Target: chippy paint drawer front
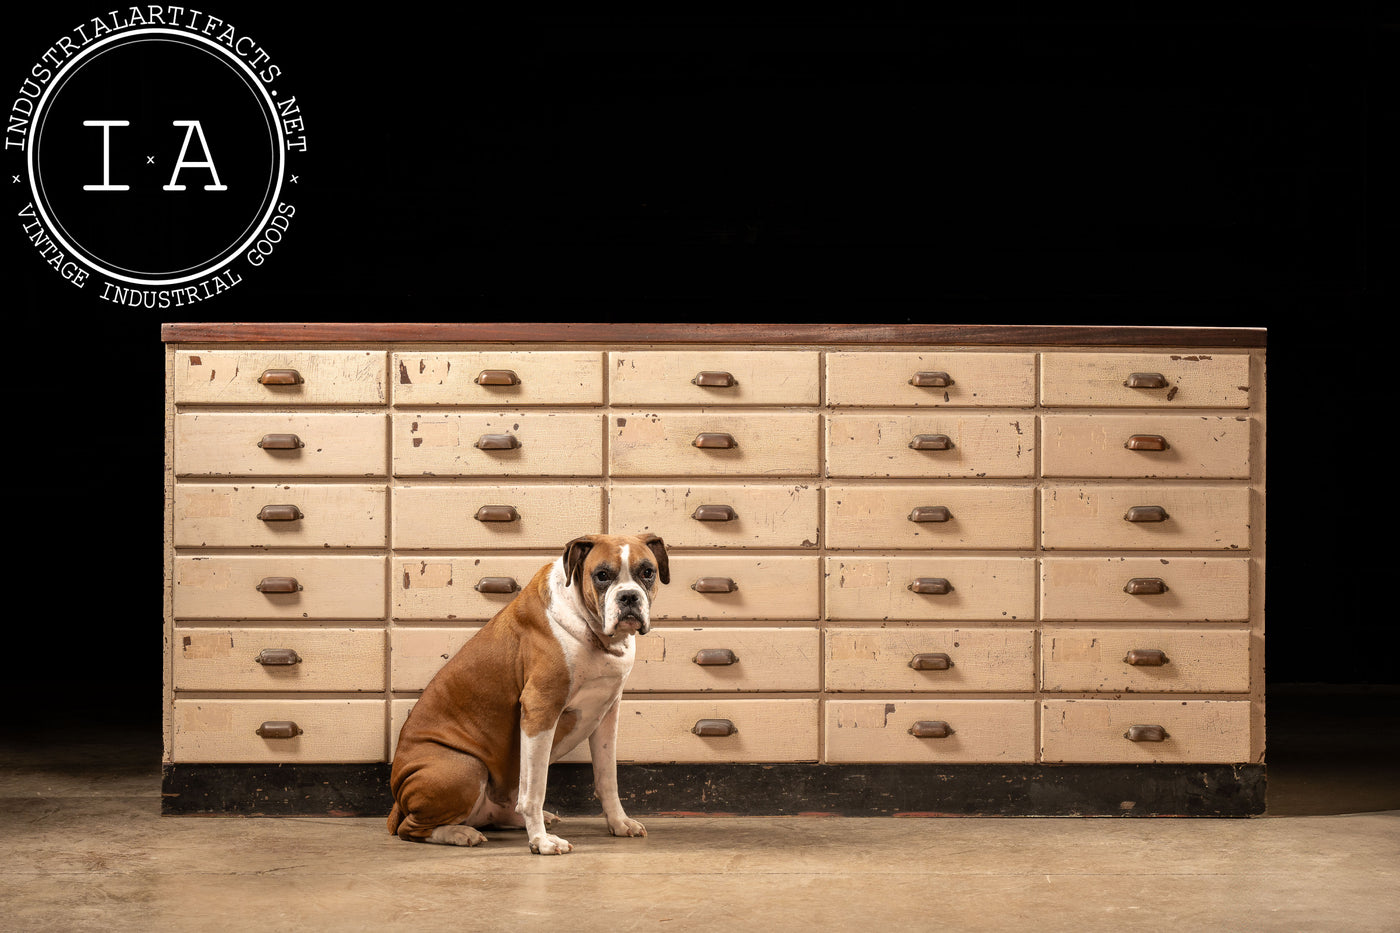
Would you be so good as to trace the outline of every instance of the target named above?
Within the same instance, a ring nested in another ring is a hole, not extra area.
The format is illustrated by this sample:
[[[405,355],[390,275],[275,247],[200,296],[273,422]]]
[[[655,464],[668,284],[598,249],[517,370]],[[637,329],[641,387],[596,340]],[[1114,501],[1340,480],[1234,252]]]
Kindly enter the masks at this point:
[[[1246,621],[1249,617],[1249,559],[1239,558],[1134,557],[1130,558],[1048,558],[1042,559],[1041,618],[1045,621]]]
[[[817,699],[738,699],[717,696],[713,699],[685,700],[624,698],[621,702],[617,746],[619,762],[816,762],[819,752],[819,711]],[[590,761],[587,741],[560,760],[567,761]]]
[[[684,476],[699,479],[730,476],[816,476],[819,468],[820,416],[814,413],[756,413],[714,409],[700,414],[673,411],[615,413],[609,425],[609,472],[615,477],[660,476]]]
[[[959,763],[1010,763],[1035,762],[1035,700],[855,700],[833,699],[825,701],[825,760],[836,763],[885,762]]]
[[[1247,550],[1251,548],[1250,489],[1244,486],[1170,485],[1137,485],[1050,485],[1041,489],[1042,544],[1045,549]]]
[[[1251,439],[1255,422],[1247,416],[1186,415],[1148,412],[1136,414],[1047,415],[1042,418],[1042,474],[1047,477],[1123,478],[1140,477],[1196,479],[1247,479],[1251,472]]]
[[[394,475],[404,477],[427,476],[595,476],[603,473],[602,416],[597,414],[526,411],[487,414],[434,411],[410,413],[396,412],[392,418]]]
[[[480,627],[395,627],[390,634],[390,688],[396,692],[419,692],[426,688],[434,675],[479,631]]]
[[[390,357],[394,406],[426,406],[451,405],[509,409],[519,405],[596,406],[603,402],[603,356],[598,352],[493,350],[472,352],[396,352]]]
[[[1049,762],[1117,763],[1189,762],[1194,763],[1237,763],[1249,761],[1251,703],[1246,700],[1046,700],[1042,704],[1042,761]]]
[[[819,616],[819,564],[816,557],[787,556],[765,557],[740,557],[676,554],[670,557],[670,585],[662,587],[652,611],[652,621],[693,619],[722,620],[816,620]]]
[[[829,628],[825,634],[825,685],[829,692],[942,692],[975,691],[993,692],[1034,691],[1036,684],[1035,659],[1035,632],[1030,629],[1002,628],[971,628],[951,629],[920,626],[903,626],[888,628]]]
[[[815,626],[768,628],[718,627],[690,628],[654,626],[649,635],[637,638],[634,665],[624,687],[630,693],[661,692],[729,692],[752,691],[801,692],[821,689],[821,634]]]
[[[1250,404],[1250,357],[1246,354],[1195,354],[1099,352],[1046,352],[1041,355],[1040,402],[1046,406],[1118,407],[1245,408]]]
[[[386,416],[373,413],[268,413],[239,413],[205,412],[176,414],[174,421],[174,467],[177,476],[276,476],[376,477],[386,475],[387,455]]]
[[[229,763],[374,762],[386,760],[385,709],[384,700],[270,699],[176,699],[173,708],[173,761],[186,763],[215,762]]]
[[[332,404],[373,405],[387,401],[384,351],[333,350],[280,349],[175,351],[173,394],[177,404],[268,405],[292,406]]]
[[[834,620],[1009,621],[1034,619],[1036,561],[1030,558],[922,557],[828,557],[825,564],[826,618]]]
[[[309,691],[342,692],[383,691],[385,684],[384,667],[386,652],[386,636],[382,629],[328,628],[205,628],[177,626],[175,630],[172,676],[175,691]]]
[[[286,619],[353,620],[383,618],[385,605],[385,559],[377,556],[306,556],[301,554],[241,557],[175,557],[173,603],[175,619]]]
[[[828,421],[827,470],[832,477],[1030,478],[1036,471],[1035,417],[1029,413],[1009,415],[944,412],[932,412],[913,415],[885,415],[833,414]]]
[[[913,351],[876,351],[868,352],[834,352],[827,355],[827,403],[833,406],[868,407],[1029,407],[1035,404],[1036,359],[1033,353],[1000,353]]]
[[[700,407],[739,405],[766,406],[816,406],[820,400],[820,356],[814,351],[687,350],[614,351],[608,354],[609,392],[613,405],[678,405]]]
[[[511,602],[522,588],[528,585],[538,571],[551,562],[552,558],[537,554],[511,556],[484,554],[471,557],[441,557],[433,556],[398,558],[391,561],[391,618],[398,620],[463,620],[486,621]]]
[[[772,483],[720,484],[680,482],[664,484],[615,484],[609,495],[609,527],[617,532],[632,533],[650,532],[661,536],[670,548],[816,548],[820,542],[819,489],[813,484]]]
[[[1041,684],[1045,691],[1120,693],[1247,693],[1250,687],[1250,632],[1241,630],[1196,630],[1134,627],[1128,628],[1050,628],[1041,635]]]
[[[1035,543],[1035,491],[1029,486],[971,486],[931,483],[918,485],[830,486],[825,492],[827,544],[832,549],[1031,549]]]
[[[393,546],[397,549],[516,549],[523,548],[562,549],[565,542],[603,527],[605,490],[602,486],[585,484],[562,485],[399,485],[393,491]]]
[[[209,485],[179,482],[174,489],[174,546],[184,548],[203,547],[318,548],[382,548],[388,544],[387,489],[385,485],[296,483],[290,484],[239,484]]]

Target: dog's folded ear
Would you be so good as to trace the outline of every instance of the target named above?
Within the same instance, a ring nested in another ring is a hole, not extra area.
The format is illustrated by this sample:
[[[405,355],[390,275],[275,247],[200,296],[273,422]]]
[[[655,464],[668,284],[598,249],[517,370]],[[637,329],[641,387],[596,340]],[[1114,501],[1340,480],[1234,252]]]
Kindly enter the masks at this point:
[[[565,546],[563,554],[563,561],[566,574],[566,586],[571,586],[580,573],[583,563],[595,544],[596,535],[587,535],[572,540]]]
[[[647,545],[652,552],[657,562],[660,580],[664,584],[669,584],[670,580],[668,557],[664,542],[661,537],[648,533],[640,536],[642,541]]]

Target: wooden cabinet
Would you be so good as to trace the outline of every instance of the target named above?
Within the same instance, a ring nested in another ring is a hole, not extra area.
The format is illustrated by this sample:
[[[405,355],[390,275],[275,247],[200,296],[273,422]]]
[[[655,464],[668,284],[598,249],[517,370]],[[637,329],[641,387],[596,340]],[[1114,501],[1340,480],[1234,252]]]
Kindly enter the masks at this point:
[[[575,536],[602,530],[659,533],[669,545],[672,581],[656,599],[652,634],[639,639],[620,730],[620,761],[649,766],[623,780],[666,780],[666,768],[708,768],[716,781],[761,780],[766,767],[803,768],[783,784],[794,812],[826,808],[833,787],[916,785],[927,799],[993,765],[1030,783],[1113,780],[1123,799],[1141,800],[1164,781],[1218,781],[1217,764],[1257,776],[1243,808],[1262,802],[1264,739],[1264,333],[1239,330],[790,325],[572,325],[565,339],[544,325],[167,325],[166,783],[208,767],[388,765],[401,721],[434,672]],[[1234,788],[1198,793],[1211,805],[1236,806]],[[1005,812],[1049,812],[1032,793]]]

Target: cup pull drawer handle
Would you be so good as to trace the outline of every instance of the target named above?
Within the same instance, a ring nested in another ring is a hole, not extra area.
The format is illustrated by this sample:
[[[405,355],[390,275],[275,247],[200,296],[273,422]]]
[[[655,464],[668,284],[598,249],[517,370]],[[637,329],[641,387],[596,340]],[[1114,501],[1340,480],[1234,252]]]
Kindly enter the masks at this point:
[[[953,449],[954,445],[950,437],[943,434],[922,434],[916,436],[908,445],[910,449],[919,450],[930,450],[937,451]]]
[[[286,648],[270,648],[261,650],[258,656],[254,659],[256,663],[265,666],[293,666],[299,664],[303,660],[294,649]]]
[[[281,739],[289,739],[302,735],[303,731],[295,721],[265,721],[255,730],[257,735],[264,738]]]
[[[952,587],[949,581],[943,578],[919,578],[909,584],[908,589],[917,594],[934,595],[946,595],[952,591]]]
[[[937,739],[951,737],[955,732],[947,721],[917,721],[909,728],[908,733],[916,738],[925,739]]]
[[[1126,387],[1138,389],[1158,389],[1165,388],[1170,384],[1162,373],[1133,372],[1124,383]]]
[[[1168,588],[1164,581],[1160,578],[1131,578],[1125,586],[1123,591],[1131,595],[1161,595],[1167,592]]]
[[[737,447],[737,442],[731,434],[718,432],[706,432],[698,435],[692,443],[694,447],[705,449],[733,449]]]
[[[305,517],[296,505],[290,504],[266,505],[258,513],[258,520],[266,522],[287,522],[300,520]]]
[[[690,381],[695,385],[701,387],[718,387],[725,388],[737,386],[738,382],[731,373],[722,371],[701,371]]]
[[[1123,736],[1133,742],[1163,742],[1170,736],[1161,725],[1151,724],[1134,724],[1129,729]]]
[[[954,665],[950,656],[945,653],[921,653],[913,656],[907,665],[914,670],[939,671],[951,669]]]
[[[737,663],[739,659],[732,650],[725,648],[700,649],[691,661],[700,666],[728,666]]]
[[[945,523],[951,520],[951,514],[949,508],[942,506],[915,507],[908,516],[908,520],[915,523]]]
[[[277,433],[264,435],[256,446],[266,450],[298,449],[305,446],[297,434],[287,434]]]
[[[1164,436],[1158,435],[1139,434],[1130,436],[1124,445],[1126,449],[1138,451],[1165,451],[1171,448]]]
[[[473,381],[480,386],[513,386],[522,384],[520,378],[513,370],[482,370]]]
[[[1123,659],[1124,663],[1134,666],[1159,667],[1168,664],[1169,660],[1161,649],[1130,649]]]
[[[258,383],[268,386],[277,385],[303,385],[305,380],[296,369],[267,369],[257,379]]]
[[[1169,517],[1164,508],[1157,506],[1136,506],[1130,508],[1124,516],[1125,520],[1132,523],[1158,523],[1165,522]]]
[[[484,522],[507,523],[520,520],[520,514],[513,506],[503,505],[490,505],[480,507],[473,516],[477,521]]]
[[[475,584],[474,589],[480,593],[489,594],[510,594],[516,592],[519,588],[515,579],[511,577],[483,577]]]
[[[265,594],[282,594],[300,592],[303,588],[294,577],[270,576],[262,579],[256,586],[257,590]]]
[[[512,434],[485,434],[480,436],[473,446],[482,450],[511,450],[520,448],[521,444],[517,436]]]
[[[730,736],[736,734],[738,730],[732,722],[726,719],[701,719],[696,722],[691,731],[697,736],[712,737]]]
[[[732,578],[718,577],[700,577],[693,583],[691,588],[698,593],[731,593],[737,591],[737,584]]]
[[[692,515],[692,519],[703,522],[729,522],[737,519],[737,512],[729,505],[700,505]]]
[[[908,381],[911,386],[921,387],[945,388],[952,386],[954,382],[947,372],[926,371],[917,373]]]

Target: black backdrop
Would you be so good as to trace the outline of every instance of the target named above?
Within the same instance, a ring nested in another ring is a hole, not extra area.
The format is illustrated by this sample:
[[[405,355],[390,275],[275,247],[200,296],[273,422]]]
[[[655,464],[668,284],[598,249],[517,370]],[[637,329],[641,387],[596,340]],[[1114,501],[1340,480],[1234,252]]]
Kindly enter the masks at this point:
[[[1241,325],[1270,327],[1270,681],[1394,682],[1384,568],[1368,536],[1389,537],[1383,379],[1396,274],[1396,22],[1371,5],[1338,2],[1255,15],[1219,4],[1153,6],[1156,16],[1046,14],[1044,5],[809,4],[781,15],[736,4],[654,5],[645,13],[523,6],[511,16],[412,4],[311,8],[226,1],[214,12],[272,52],[305,115],[308,147],[296,189],[296,227],[269,263],[228,294],[179,314],[123,308],[62,284],[9,221],[0,246],[12,347],[12,499],[19,503],[12,593],[20,595],[12,676],[84,698],[122,682],[138,707],[154,714],[158,687],[162,320],[646,320]],[[12,90],[55,37],[112,5],[31,4],[3,30],[3,72]]]

